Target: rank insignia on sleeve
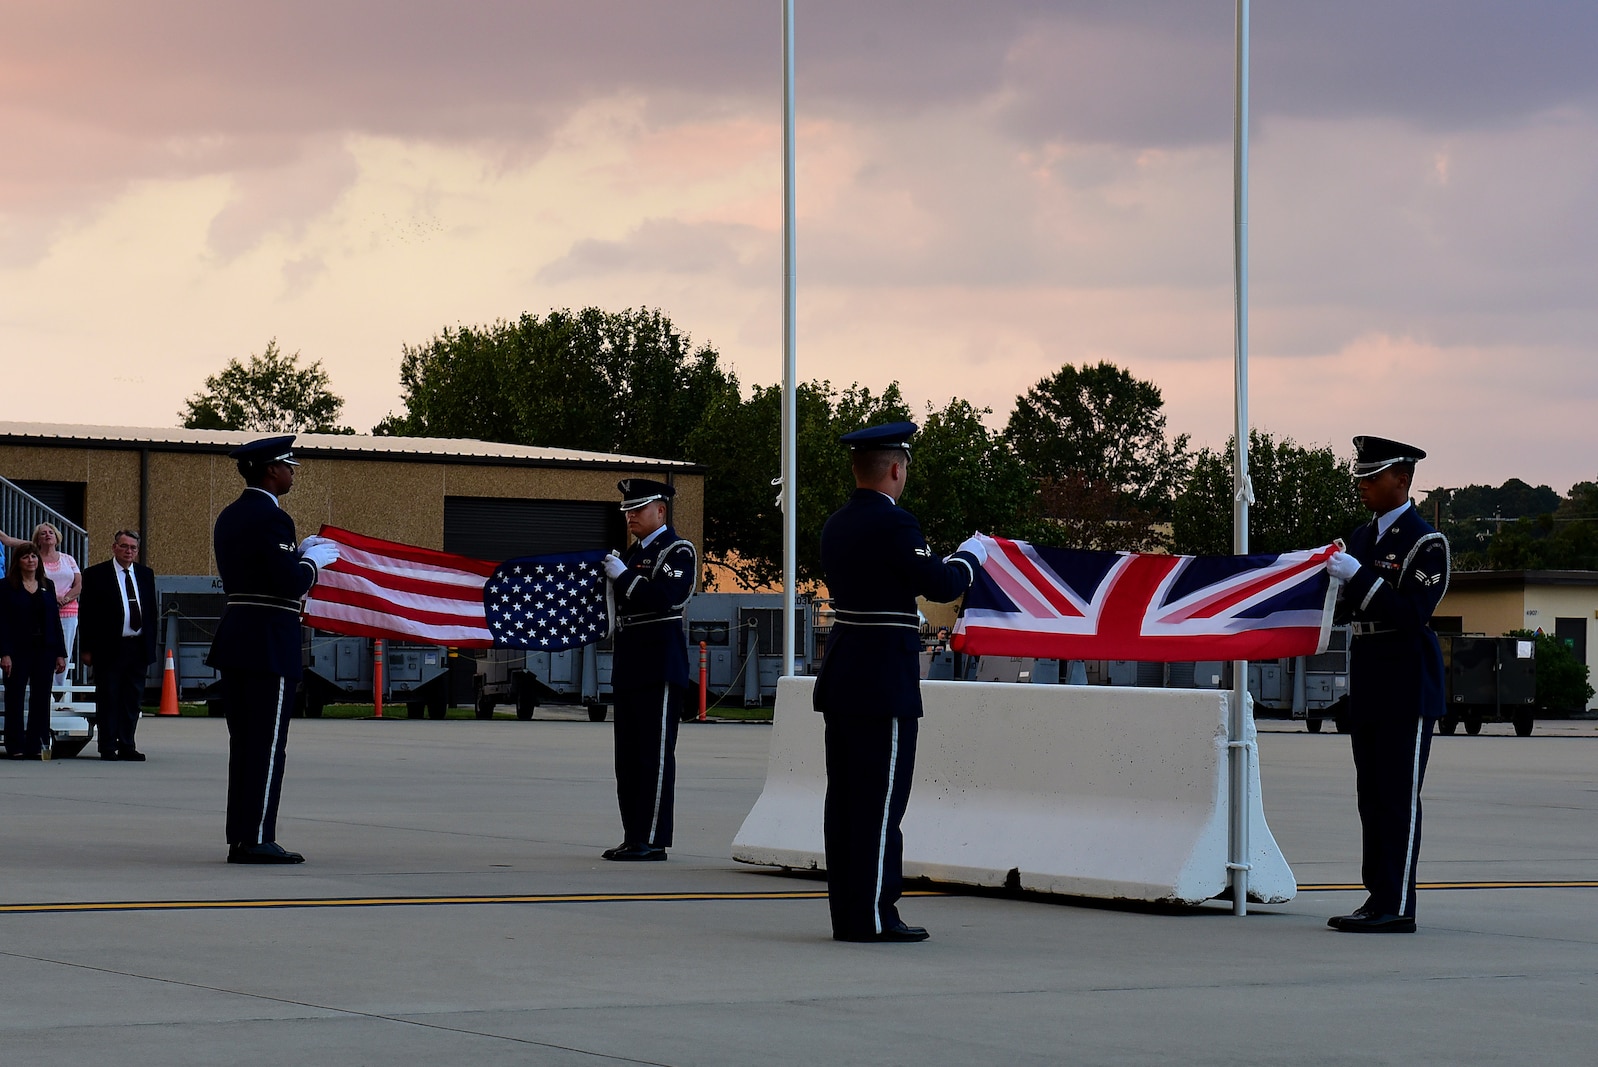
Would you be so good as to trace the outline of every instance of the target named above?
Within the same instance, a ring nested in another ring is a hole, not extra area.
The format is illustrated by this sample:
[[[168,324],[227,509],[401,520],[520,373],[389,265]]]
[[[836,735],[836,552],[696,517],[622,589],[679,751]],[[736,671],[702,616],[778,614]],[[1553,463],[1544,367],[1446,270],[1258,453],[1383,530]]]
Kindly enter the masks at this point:
[[[915,554],[919,556],[930,557],[932,554],[931,550],[929,546],[923,546],[915,550]]]

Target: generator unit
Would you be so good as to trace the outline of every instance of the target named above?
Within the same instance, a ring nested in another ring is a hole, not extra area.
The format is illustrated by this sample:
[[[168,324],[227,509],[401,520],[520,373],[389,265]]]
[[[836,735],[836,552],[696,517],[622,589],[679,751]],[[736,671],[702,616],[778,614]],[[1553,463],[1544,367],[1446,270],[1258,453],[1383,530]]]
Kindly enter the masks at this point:
[[[226,599],[220,578],[210,576],[158,575],[155,579],[157,603],[162,622],[161,643],[156,661],[151,664],[145,679],[146,703],[158,703],[163,681],[166,650],[174,652],[174,665],[180,697],[206,697],[219,680],[219,673],[205,663]]]
[[[1335,720],[1346,705],[1349,690],[1349,627],[1339,626],[1331,628],[1326,651],[1314,655],[1248,663],[1248,688],[1254,702],[1256,716],[1271,712],[1271,716],[1303,720],[1309,732],[1320,732],[1324,720]]]
[[[1468,735],[1478,735],[1484,722],[1511,722],[1518,737],[1529,736],[1533,730],[1536,689],[1535,650],[1533,639],[1525,638],[1452,635],[1440,637],[1444,662],[1446,713],[1436,727],[1441,734],[1454,734],[1462,722]]]
[[[320,718],[327,704],[345,700],[363,703],[373,698],[375,667],[373,639],[329,634],[307,628],[302,630],[302,661],[304,668],[298,707],[306,717]],[[383,695],[385,702],[406,703],[409,717],[443,719],[447,715],[449,659],[446,647],[384,640],[383,645]]]

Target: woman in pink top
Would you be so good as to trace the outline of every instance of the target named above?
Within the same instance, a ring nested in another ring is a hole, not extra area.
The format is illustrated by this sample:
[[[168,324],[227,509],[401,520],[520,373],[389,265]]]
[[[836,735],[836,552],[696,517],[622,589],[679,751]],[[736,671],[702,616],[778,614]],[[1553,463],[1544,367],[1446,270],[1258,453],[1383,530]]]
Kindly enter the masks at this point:
[[[81,569],[71,555],[58,551],[61,539],[59,530],[51,523],[46,522],[38,525],[33,532],[32,542],[38,549],[45,574],[50,578],[56,589],[63,635],[69,663],[74,660],[74,640],[78,622],[79,605],[78,601],[82,585]],[[62,686],[66,679],[66,670],[54,675],[54,686]]]

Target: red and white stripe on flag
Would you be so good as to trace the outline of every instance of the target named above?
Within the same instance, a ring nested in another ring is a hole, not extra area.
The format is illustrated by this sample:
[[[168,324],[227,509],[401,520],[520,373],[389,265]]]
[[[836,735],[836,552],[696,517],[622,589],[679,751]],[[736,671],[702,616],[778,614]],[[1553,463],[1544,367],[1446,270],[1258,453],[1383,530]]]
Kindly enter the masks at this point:
[[[486,623],[483,596],[484,586],[496,563],[379,539],[324,525],[318,534],[338,545],[341,558],[322,570],[302,609],[305,625],[336,634],[407,640],[465,648],[492,647],[493,641]]]

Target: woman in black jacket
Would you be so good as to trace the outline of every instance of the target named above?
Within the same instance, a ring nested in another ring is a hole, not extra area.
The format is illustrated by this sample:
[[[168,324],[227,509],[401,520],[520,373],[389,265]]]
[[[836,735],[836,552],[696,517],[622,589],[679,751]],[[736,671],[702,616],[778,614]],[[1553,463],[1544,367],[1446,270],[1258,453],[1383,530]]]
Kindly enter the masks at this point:
[[[45,575],[38,549],[29,543],[15,549],[5,580],[0,585],[0,670],[5,676],[5,744],[10,759],[40,759],[50,730],[51,685],[54,674],[64,669],[66,653],[55,590],[52,581]],[[24,692],[31,687],[31,695],[24,729]]]

